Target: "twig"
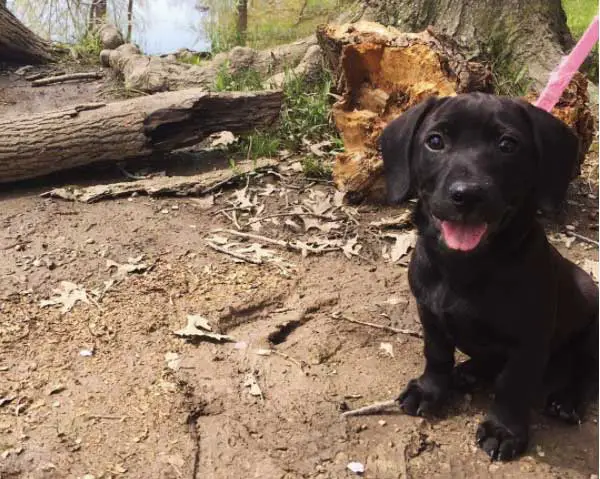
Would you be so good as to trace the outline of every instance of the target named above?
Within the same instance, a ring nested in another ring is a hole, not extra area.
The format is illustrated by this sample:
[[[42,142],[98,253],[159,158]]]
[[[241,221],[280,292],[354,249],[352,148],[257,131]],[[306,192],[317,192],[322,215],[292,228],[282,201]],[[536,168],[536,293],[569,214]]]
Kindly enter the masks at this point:
[[[293,213],[292,212],[288,213],[277,213],[255,218],[245,224],[244,226],[248,226],[250,225],[267,219],[279,217],[300,216],[308,216],[326,220],[331,221],[339,221],[339,219],[333,218],[325,215],[308,212],[297,212]]]
[[[206,240],[206,243],[210,248],[214,250],[222,253],[227,254],[233,257],[249,263],[260,265],[264,263],[261,260],[250,258],[241,254],[239,254],[217,245]]]
[[[274,349],[269,350],[272,351],[275,355],[279,356],[288,361],[298,366],[301,371],[302,372],[306,374],[302,361],[300,361],[288,355],[287,354]]]
[[[398,403],[396,399],[373,403],[369,405],[352,410],[341,413],[341,417],[344,418],[353,416],[366,415],[377,414],[383,412],[392,408],[398,408]]]
[[[384,330],[398,334],[402,334],[420,338],[424,337],[420,332],[404,329],[395,328],[390,326],[383,325],[357,320],[353,318],[343,315],[334,313],[332,316],[335,319],[342,319],[353,323],[371,327],[379,329]]]
[[[221,232],[248,239],[252,239],[258,241],[262,241],[266,243],[276,245],[288,249],[296,250],[301,252],[305,250],[315,254],[331,252],[340,250],[340,247],[332,248],[316,249],[309,247],[311,246],[305,247],[301,246],[294,243],[282,240],[278,240],[264,236],[232,230],[217,229],[212,232]]]
[[[123,421],[128,417],[126,416],[106,415],[87,415],[86,417],[89,419],[97,419],[116,420]]]
[[[60,75],[53,76],[35,80],[32,81],[31,85],[34,87],[42,86],[64,82],[72,80],[100,79],[103,77],[101,72],[88,72],[84,73],[75,73]]]
[[[569,236],[571,236],[580,240],[596,246],[600,246],[599,242],[593,239],[580,234],[572,231],[567,230],[566,233]]]

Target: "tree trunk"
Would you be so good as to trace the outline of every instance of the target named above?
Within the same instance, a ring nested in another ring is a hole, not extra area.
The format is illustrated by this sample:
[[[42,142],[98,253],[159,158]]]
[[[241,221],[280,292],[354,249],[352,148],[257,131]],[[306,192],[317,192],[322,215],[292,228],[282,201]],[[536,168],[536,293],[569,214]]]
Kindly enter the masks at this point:
[[[244,46],[246,45],[246,41],[248,25],[248,0],[238,0],[237,5],[237,32],[239,45]]]
[[[210,94],[196,89],[152,95],[115,103],[79,105],[57,111],[19,117],[0,117],[0,182],[3,183],[42,176],[52,172],[97,162],[148,156],[153,153],[169,151],[198,143],[209,134],[225,130],[239,133],[270,125],[278,119],[283,95],[281,91],[273,91],[250,93],[228,93]]]
[[[128,0],[127,21],[128,21],[127,26],[127,31],[126,42],[129,43],[131,42],[132,33],[133,19],[133,10],[134,0]]]
[[[235,47],[230,52],[217,54],[210,62],[204,62],[200,65],[190,65],[165,58],[143,55],[133,44],[124,44],[114,50],[102,50],[101,61],[103,65],[109,67],[123,79],[126,88],[149,93],[199,87],[211,89],[221,69],[226,66],[231,73],[251,69],[266,77],[282,72],[287,68],[295,68],[309,53],[310,48],[316,46],[316,38],[312,36],[292,43],[264,50],[255,50],[248,47]]]
[[[93,0],[90,6],[90,10],[88,22],[88,27],[89,31],[93,31],[94,28],[101,24],[105,23],[107,11],[107,0]]]
[[[376,21],[386,25],[393,26],[404,32],[419,32],[431,26],[436,30],[454,39],[469,51],[479,54],[491,49],[510,60],[528,67],[529,75],[538,89],[546,83],[549,74],[558,64],[565,51],[574,44],[566,23],[566,16],[559,0],[370,0],[365,3],[365,10],[362,19]]]
[[[356,201],[366,198],[381,202],[385,197],[385,187],[382,176],[382,161],[378,152],[379,135],[388,122],[412,106],[431,96],[452,96],[462,92],[489,91],[493,88],[493,77],[489,69],[480,63],[469,61],[462,50],[450,39],[428,30],[420,33],[406,33],[374,23],[361,21],[353,24],[320,27],[317,32],[318,41],[332,69],[338,77],[338,91],[343,97],[333,105],[333,118],[344,142],[345,151],[336,157],[333,174],[336,186],[347,193],[347,199]],[[573,128],[580,138],[583,159],[594,136],[594,121],[588,105],[587,83],[582,75],[577,74],[552,113]],[[526,99],[533,102],[537,95],[529,94]]]
[[[10,61],[22,63],[38,63],[52,60],[55,51],[49,42],[43,40],[26,27],[10,12],[6,9],[5,4],[0,2],[0,61]]]

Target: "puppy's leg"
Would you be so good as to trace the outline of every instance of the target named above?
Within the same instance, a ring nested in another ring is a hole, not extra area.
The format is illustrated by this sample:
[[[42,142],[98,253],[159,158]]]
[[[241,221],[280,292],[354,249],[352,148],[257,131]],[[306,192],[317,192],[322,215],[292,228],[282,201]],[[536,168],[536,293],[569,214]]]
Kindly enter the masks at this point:
[[[441,405],[446,397],[451,381],[454,364],[454,344],[437,317],[426,308],[419,306],[419,315],[424,331],[424,352],[426,363],[424,372],[419,378],[411,380],[398,399],[401,407],[408,415],[424,415],[434,413]]]
[[[546,369],[544,381],[544,387],[547,394],[544,411],[547,415],[558,418],[572,424],[579,424],[584,415],[586,403],[597,395],[598,383],[598,322],[589,326],[583,334],[558,352],[553,354]]]
[[[495,399],[485,421],[479,425],[476,436],[478,445],[494,460],[511,460],[524,452],[528,444],[530,413],[531,408],[542,383],[542,379],[547,361],[548,355],[545,348],[528,343],[527,347],[522,347],[513,352],[497,379],[495,386]]]
[[[453,371],[452,388],[459,393],[471,393],[478,387],[482,386],[484,387],[492,384],[500,372],[505,361],[500,358],[488,358],[484,359],[478,358],[471,358],[461,363],[456,365]]]

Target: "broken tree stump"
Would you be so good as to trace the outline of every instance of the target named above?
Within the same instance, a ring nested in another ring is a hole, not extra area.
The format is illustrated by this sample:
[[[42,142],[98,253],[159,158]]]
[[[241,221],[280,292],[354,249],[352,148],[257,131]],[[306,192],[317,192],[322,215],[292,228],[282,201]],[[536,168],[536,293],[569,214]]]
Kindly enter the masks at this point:
[[[0,117],[0,183],[10,182],[38,177],[57,171],[98,162],[143,157],[196,144],[208,135],[225,130],[240,133],[271,125],[278,119],[283,96],[281,91],[233,93],[209,93],[196,89],[152,95],[109,104],[95,103],[69,107],[61,110],[26,116]]]
[[[452,40],[429,29],[420,33],[403,33],[396,29],[371,22],[358,22],[353,24],[321,26],[317,32],[318,41],[325,57],[335,74],[338,92],[343,97],[333,105],[333,118],[344,142],[345,152],[337,156],[333,174],[336,187],[345,192],[349,201],[371,200],[378,202],[385,201],[385,186],[382,176],[383,165],[378,149],[379,136],[387,123],[411,107],[431,96],[448,96],[475,91],[494,92],[492,72],[484,65],[470,60]],[[594,132],[592,116],[588,105],[587,84],[577,75],[552,113],[575,129],[581,140],[583,158],[591,142]],[[527,99],[532,102],[537,96],[533,93]]]

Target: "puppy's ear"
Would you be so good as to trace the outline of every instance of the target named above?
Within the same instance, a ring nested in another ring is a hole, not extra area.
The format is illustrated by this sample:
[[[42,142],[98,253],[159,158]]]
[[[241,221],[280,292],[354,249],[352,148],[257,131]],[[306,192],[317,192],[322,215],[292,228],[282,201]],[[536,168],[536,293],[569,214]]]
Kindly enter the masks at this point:
[[[407,110],[385,127],[380,137],[380,144],[384,166],[384,173],[386,184],[388,200],[393,204],[402,202],[411,194],[414,184],[412,170],[411,159],[413,148],[413,140],[423,120],[440,100],[434,96]]]
[[[561,207],[566,197],[566,193],[570,182],[575,176],[579,154],[579,139],[570,127],[546,111],[527,103],[525,106],[532,124],[536,148],[538,153],[538,172],[537,195],[540,208],[547,212],[556,213]]]

